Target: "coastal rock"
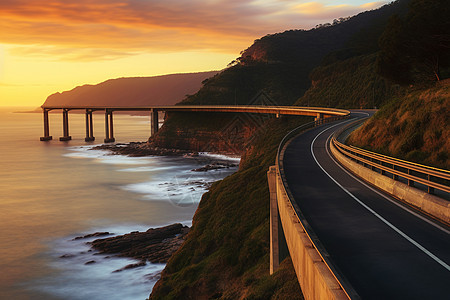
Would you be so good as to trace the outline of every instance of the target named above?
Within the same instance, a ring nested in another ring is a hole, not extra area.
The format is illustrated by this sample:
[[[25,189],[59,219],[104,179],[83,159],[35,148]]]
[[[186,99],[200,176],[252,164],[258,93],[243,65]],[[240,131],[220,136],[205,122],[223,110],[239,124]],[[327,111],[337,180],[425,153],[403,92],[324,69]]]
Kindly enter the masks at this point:
[[[94,237],[98,237],[108,235],[112,235],[112,233],[106,232],[95,232],[97,233],[90,234],[83,236],[75,237],[73,240],[85,239]]]
[[[187,226],[178,223],[159,228],[150,229],[145,232],[132,232],[124,235],[95,240],[88,243],[102,254],[114,254],[120,257],[127,257],[134,258],[141,261],[141,264],[147,261],[154,263],[166,263],[171,256],[183,243],[189,230]]]
[[[113,144],[105,144],[94,147],[93,150],[107,150],[111,151],[115,155],[123,155],[132,157],[153,156],[193,156],[197,155],[191,151],[186,150],[174,149],[170,149],[158,147],[155,147],[150,144],[146,142],[132,142],[125,144],[121,143]]]
[[[223,162],[214,162],[216,163],[209,164],[199,168],[193,169],[190,171],[199,172],[206,172],[210,170],[225,169],[223,168],[237,167],[238,165],[238,164]]]
[[[120,269],[113,271],[113,273],[121,272],[122,271],[135,268],[145,266],[146,264],[145,262],[141,262],[139,263],[131,264],[127,265],[124,267]]]

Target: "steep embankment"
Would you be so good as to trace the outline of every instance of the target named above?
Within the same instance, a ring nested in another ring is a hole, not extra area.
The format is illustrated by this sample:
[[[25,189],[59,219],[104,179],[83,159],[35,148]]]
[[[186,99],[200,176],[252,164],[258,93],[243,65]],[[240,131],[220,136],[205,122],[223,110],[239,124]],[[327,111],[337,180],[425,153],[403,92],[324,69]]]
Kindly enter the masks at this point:
[[[172,105],[184,99],[186,95],[196,93],[201,87],[204,80],[217,74],[217,71],[209,72],[178,74],[150,77],[122,78],[108,80],[96,85],[86,85],[77,87],[71,90],[60,93],[56,93],[48,97],[44,104],[45,106],[59,105],[82,106],[91,105],[128,106],[159,105]]]
[[[433,87],[422,90],[411,90],[404,97],[395,99],[385,106],[360,128],[349,137],[348,142],[353,145],[384,154],[441,168],[450,169],[449,151],[450,147],[450,79],[438,83]]]
[[[193,220],[193,225],[185,243],[170,259],[151,295],[151,299],[237,299],[245,297],[249,299],[301,299],[301,292],[290,260],[285,260],[280,270],[273,276],[269,275],[269,197],[266,173],[269,166],[274,164],[275,154],[280,140],[289,129],[305,122],[308,118],[287,118],[267,120],[261,129],[255,133],[254,139],[249,147],[238,172],[212,185],[208,193],[204,194]]]

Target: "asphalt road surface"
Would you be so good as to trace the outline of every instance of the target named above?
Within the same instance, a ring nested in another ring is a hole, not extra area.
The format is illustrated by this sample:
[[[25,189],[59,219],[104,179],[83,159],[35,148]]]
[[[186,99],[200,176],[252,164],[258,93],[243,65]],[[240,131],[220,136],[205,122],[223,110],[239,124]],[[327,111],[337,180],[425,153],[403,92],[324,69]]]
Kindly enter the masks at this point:
[[[336,267],[353,287],[362,299],[450,299],[450,228],[435,223],[401,204],[392,198],[371,187],[354,177],[337,164],[330,154],[328,145],[330,136],[337,130],[348,124],[348,121],[339,121],[317,127],[295,138],[287,147],[283,162],[288,185],[299,208],[329,254]]]

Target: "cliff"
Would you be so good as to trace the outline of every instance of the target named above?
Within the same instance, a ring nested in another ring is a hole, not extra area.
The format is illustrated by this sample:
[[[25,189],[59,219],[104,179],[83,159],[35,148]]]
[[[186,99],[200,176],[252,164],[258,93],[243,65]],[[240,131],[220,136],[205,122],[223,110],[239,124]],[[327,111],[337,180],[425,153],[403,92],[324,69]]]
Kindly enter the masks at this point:
[[[53,94],[48,97],[44,104],[48,106],[57,105],[98,105],[121,106],[168,105],[172,105],[184,99],[186,95],[196,93],[202,86],[202,82],[208,78],[214,76],[217,71],[197,73],[176,74],[160,76],[111,79],[96,85],[87,85],[79,86],[69,91]]]
[[[253,137],[262,128],[265,121],[273,117],[262,116],[247,114],[213,113],[196,113],[194,119],[190,113],[169,113],[162,129],[157,135],[148,141],[155,146],[165,148],[172,148],[202,152],[217,152],[230,154],[243,155],[249,147]]]

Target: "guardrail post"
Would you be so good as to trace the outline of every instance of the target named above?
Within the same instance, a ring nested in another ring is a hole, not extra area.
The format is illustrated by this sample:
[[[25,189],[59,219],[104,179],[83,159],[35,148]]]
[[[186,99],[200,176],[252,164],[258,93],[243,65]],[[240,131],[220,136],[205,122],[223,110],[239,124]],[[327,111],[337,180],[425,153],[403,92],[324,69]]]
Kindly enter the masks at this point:
[[[435,189],[432,187],[428,185],[427,188],[429,189],[427,190],[429,194],[434,194]],[[431,178],[429,177],[431,177],[428,173],[427,178],[427,179],[429,182]]]
[[[410,179],[408,179],[408,186],[414,187],[414,181]],[[410,171],[412,170],[408,169],[408,175],[412,175],[410,173],[412,172]]]
[[[393,173],[393,180],[399,181],[398,180],[398,175],[397,175]],[[393,167],[394,172],[396,169],[394,164],[392,165]]]

